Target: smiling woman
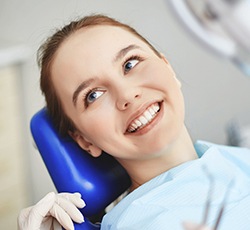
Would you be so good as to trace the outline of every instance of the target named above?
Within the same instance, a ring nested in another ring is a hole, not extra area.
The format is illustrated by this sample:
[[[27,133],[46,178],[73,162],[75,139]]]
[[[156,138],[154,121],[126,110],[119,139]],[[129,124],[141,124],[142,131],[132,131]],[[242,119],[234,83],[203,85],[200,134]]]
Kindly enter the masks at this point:
[[[51,36],[40,49],[41,87],[46,99],[48,110],[59,131],[63,134],[69,133],[79,146],[89,152],[92,156],[97,157],[101,155],[103,151],[114,157],[126,170],[131,178],[132,184],[129,195],[124,198],[117,206],[107,213],[102,222],[101,229],[182,229],[181,221],[185,219],[200,221],[207,189],[206,185],[206,176],[203,172],[203,166],[207,165],[213,175],[218,175],[214,189],[215,194],[212,211],[216,213],[220,205],[229,181],[236,177],[243,180],[237,180],[236,187],[245,192],[240,194],[236,192],[229,199],[230,208],[223,218],[222,229],[244,229],[239,226],[249,226],[250,222],[239,214],[239,202],[236,207],[233,200],[238,200],[245,207],[250,207],[249,184],[250,184],[249,173],[240,169],[242,164],[247,164],[250,168],[250,157],[249,150],[243,149],[238,149],[201,142],[194,145],[185,126],[185,114],[184,101],[181,89],[181,84],[166,57],[158,52],[153,46],[132,28],[113,19],[102,15],[92,15],[71,23]],[[51,214],[49,206],[47,214],[54,216],[62,225],[64,221]],[[208,222],[212,224],[218,219],[213,215]],[[43,225],[40,218],[38,225]]]
[[[62,104],[65,114],[75,126],[75,130],[71,130],[71,135],[81,147],[95,156],[99,156],[103,150],[115,157],[128,171],[132,162],[141,165],[149,161],[141,162],[141,160],[150,158],[154,155],[160,154],[158,160],[162,160],[170,155],[164,153],[182,132],[182,137],[188,140],[188,136],[184,124],[184,105],[180,85],[171,67],[164,56],[158,56],[147,44],[137,37],[121,28],[107,25],[100,25],[81,29],[73,34],[58,50],[51,66],[51,78],[54,89]],[[151,122],[146,122],[144,114],[153,106],[160,106]],[[139,119],[144,124],[141,128],[128,133],[128,129]],[[192,160],[195,156],[195,152],[189,139],[189,152]],[[150,178],[137,178],[141,184],[155,176],[151,174]],[[157,141],[152,137],[157,134],[161,137]],[[76,103],[72,103],[72,97],[76,96],[77,91]],[[166,170],[165,166],[160,169],[160,173]],[[93,95],[100,96],[93,100]],[[137,143],[144,143],[144,148]],[[176,157],[182,155],[176,154]]]

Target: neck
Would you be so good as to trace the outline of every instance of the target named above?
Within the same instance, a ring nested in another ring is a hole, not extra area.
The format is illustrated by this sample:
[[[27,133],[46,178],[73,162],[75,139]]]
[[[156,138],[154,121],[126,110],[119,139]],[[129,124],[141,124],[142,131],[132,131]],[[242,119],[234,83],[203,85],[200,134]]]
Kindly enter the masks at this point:
[[[130,176],[132,181],[132,185],[131,190],[135,189],[146,182],[168,170],[181,164],[188,161],[196,159],[197,157],[192,141],[185,127],[182,132],[180,136],[172,143],[161,153],[157,156],[153,158],[149,159],[128,161],[119,161],[127,171]]]

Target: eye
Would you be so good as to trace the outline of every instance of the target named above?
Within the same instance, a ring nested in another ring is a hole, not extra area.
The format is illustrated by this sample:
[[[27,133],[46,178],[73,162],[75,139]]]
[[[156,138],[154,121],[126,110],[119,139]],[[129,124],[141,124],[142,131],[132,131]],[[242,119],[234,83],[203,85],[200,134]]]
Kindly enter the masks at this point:
[[[139,57],[130,57],[132,58],[128,58],[130,59],[126,61],[124,65],[124,71],[125,75],[127,73],[137,65],[140,60],[139,61]]]
[[[92,103],[94,102],[100,97],[104,94],[104,90],[99,90],[95,89],[97,90],[89,90],[91,91],[87,93],[85,99],[85,105],[87,106]]]

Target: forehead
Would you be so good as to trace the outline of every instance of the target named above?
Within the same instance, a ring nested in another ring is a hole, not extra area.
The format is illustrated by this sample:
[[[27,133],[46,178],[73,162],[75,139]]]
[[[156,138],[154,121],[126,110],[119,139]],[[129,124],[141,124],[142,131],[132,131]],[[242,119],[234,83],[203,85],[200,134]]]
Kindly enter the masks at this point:
[[[86,54],[89,58],[94,55],[98,54],[99,55],[113,55],[113,52],[117,52],[118,50],[123,48],[128,45],[132,44],[136,44],[141,47],[148,50],[152,51],[146,43],[137,36],[131,32],[123,28],[114,26],[104,25],[100,26],[98,25],[96,26],[92,26],[85,28],[79,30],[66,39],[61,46],[58,51],[55,60],[59,56],[63,56],[68,57],[70,54],[71,58],[78,53],[82,55]]]
[[[76,76],[84,74],[86,76],[97,75],[109,65],[113,63],[114,59],[119,51],[130,45],[135,45],[145,52],[152,54],[154,54],[153,50],[145,42],[135,35],[127,30],[120,27],[103,25],[101,26],[92,26],[81,29],[71,35],[64,41],[55,54],[51,68],[52,78],[53,81],[60,76],[60,80],[68,81],[70,77],[68,76]]]

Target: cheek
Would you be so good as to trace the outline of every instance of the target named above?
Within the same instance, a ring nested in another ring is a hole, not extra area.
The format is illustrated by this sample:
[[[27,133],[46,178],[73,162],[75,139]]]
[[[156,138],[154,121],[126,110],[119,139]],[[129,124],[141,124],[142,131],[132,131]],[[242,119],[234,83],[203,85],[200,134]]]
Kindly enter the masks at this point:
[[[174,82],[172,81],[176,81],[174,75],[174,73],[168,68],[166,64],[162,63],[157,63],[154,65],[149,65],[144,67],[143,69],[143,73],[140,74],[143,76],[144,82],[150,84],[151,88],[163,88],[161,89],[171,88],[171,86]]]
[[[82,117],[80,122],[81,124],[81,130],[88,139],[92,141],[98,145],[98,143],[106,138],[108,134],[112,132],[114,125],[114,119],[110,111],[106,110],[105,111],[99,110],[100,111],[90,112]]]

